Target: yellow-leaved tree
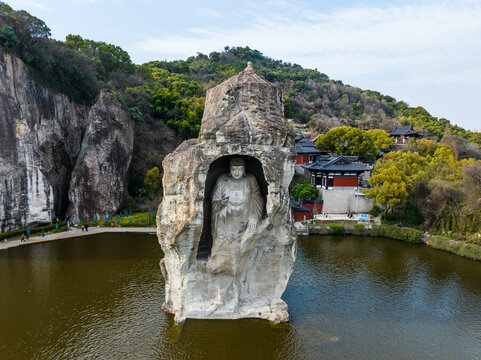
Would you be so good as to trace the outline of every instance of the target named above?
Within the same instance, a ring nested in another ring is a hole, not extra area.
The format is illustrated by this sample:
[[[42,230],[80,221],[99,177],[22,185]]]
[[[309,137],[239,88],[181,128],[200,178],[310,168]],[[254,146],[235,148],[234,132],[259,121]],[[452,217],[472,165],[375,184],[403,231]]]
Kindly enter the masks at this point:
[[[146,176],[144,179],[144,184],[149,187],[152,191],[156,191],[160,186],[162,179],[163,174],[160,171],[158,167],[153,167],[153,168],[147,171]]]
[[[388,150],[393,146],[395,141],[393,137],[388,134],[385,130],[379,129],[370,129],[372,130],[368,130],[368,134],[370,135],[373,141],[377,153],[381,152],[379,151],[384,151],[384,152]]]
[[[426,177],[426,171],[428,163],[426,158],[422,157],[416,152],[401,152],[391,152],[378,161],[369,180],[371,188],[365,191],[367,198],[374,198],[376,202],[382,204],[386,213],[395,206],[399,204],[408,197],[409,193]]]

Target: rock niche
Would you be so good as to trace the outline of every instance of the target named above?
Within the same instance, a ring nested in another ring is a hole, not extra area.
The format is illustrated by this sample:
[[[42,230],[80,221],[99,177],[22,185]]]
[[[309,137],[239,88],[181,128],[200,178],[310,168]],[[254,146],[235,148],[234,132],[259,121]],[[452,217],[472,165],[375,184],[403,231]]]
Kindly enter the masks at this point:
[[[293,136],[284,122],[282,92],[279,86],[270,83],[257,74],[249,63],[245,70],[207,92],[205,108],[199,138],[186,141],[163,160],[164,175],[163,182],[164,197],[157,214],[158,238],[165,255],[160,264],[165,281],[165,295],[164,310],[174,314],[177,324],[188,318],[220,319],[263,318],[277,323],[288,321],[287,305],[281,298],[293,269],[297,247],[297,240],[291,217],[288,188],[294,173],[296,157]]]

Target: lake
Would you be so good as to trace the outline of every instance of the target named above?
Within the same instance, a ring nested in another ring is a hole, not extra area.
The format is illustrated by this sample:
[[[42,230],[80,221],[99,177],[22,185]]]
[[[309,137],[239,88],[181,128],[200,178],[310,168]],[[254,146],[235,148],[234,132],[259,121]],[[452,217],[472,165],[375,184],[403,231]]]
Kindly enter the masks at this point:
[[[481,359],[481,263],[425,247],[379,238],[312,236],[299,238],[299,250],[295,268],[283,297],[289,307],[290,323],[272,327],[267,321],[255,319],[229,320],[187,320],[181,327],[174,324],[172,315],[164,313],[160,308],[164,297],[164,282],[159,267],[162,252],[154,234],[104,234],[20,247],[0,252],[0,359],[313,359]]]

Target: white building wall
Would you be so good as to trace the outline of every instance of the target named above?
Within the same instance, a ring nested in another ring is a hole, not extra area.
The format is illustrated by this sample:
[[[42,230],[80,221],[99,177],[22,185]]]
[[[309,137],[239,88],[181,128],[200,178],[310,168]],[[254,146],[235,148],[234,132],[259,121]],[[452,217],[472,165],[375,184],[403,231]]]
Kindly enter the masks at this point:
[[[368,199],[358,190],[353,188],[349,189],[348,188],[328,190],[320,188],[319,190],[321,199],[324,200],[323,207],[323,213],[330,214],[360,213],[365,213],[372,209],[373,203],[373,199]]]

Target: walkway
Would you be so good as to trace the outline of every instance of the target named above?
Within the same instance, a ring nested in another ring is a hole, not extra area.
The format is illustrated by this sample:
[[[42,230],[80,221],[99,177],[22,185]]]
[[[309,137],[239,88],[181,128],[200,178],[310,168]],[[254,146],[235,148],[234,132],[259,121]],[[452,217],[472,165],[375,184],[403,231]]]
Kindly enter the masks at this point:
[[[348,217],[348,214],[318,214],[314,215],[314,220],[321,220],[325,221],[332,220],[355,221],[359,221],[359,214],[354,214],[353,213],[351,217]],[[369,220],[369,215],[368,218]]]
[[[30,235],[30,239],[23,242],[19,240],[14,240],[5,242],[3,241],[0,242],[0,250],[26,245],[40,243],[57,240],[75,237],[86,236],[102,233],[106,233],[119,232],[123,233],[127,232],[138,233],[151,233],[156,234],[157,229],[153,227],[89,227],[88,232],[83,231],[80,229],[72,228],[68,231],[51,234],[47,235],[43,237],[38,234],[34,237]]]

